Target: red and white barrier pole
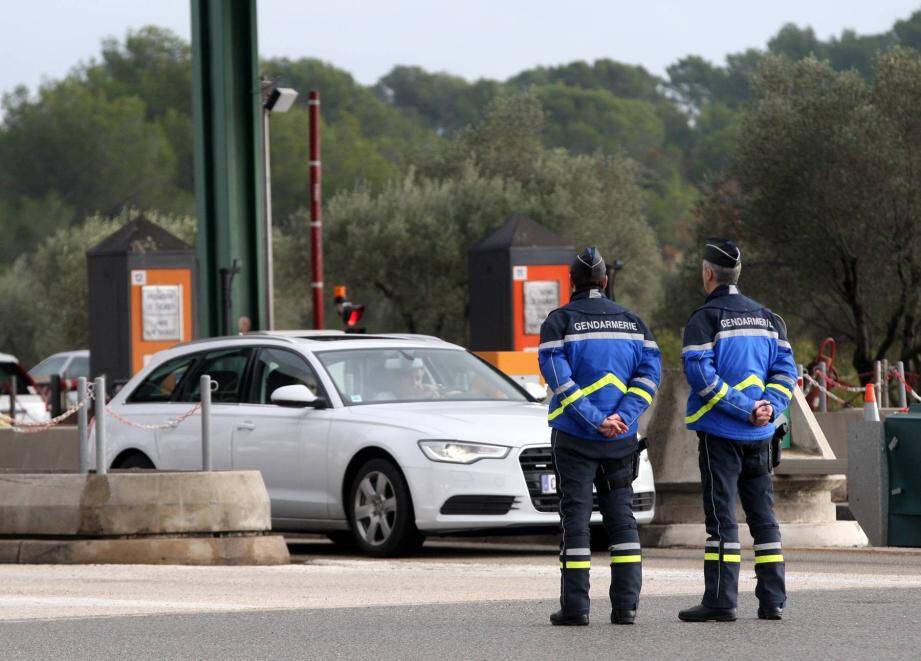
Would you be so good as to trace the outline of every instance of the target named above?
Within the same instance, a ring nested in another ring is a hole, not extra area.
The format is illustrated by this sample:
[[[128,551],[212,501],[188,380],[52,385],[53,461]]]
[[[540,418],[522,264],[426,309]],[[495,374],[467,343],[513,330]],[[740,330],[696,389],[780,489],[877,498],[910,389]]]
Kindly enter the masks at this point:
[[[318,91],[311,90],[308,97],[309,119],[309,166],[310,188],[311,242],[313,321],[314,329],[324,329],[324,308],[322,232],[320,136],[320,96]]]

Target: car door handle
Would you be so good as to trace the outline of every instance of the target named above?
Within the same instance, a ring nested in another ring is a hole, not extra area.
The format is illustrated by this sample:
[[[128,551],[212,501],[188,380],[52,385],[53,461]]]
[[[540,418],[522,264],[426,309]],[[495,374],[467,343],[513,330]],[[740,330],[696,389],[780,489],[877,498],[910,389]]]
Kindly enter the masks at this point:
[[[246,421],[247,422],[241,422],[237,424],[237,430],[255,430],[256,427],[254,423]]]

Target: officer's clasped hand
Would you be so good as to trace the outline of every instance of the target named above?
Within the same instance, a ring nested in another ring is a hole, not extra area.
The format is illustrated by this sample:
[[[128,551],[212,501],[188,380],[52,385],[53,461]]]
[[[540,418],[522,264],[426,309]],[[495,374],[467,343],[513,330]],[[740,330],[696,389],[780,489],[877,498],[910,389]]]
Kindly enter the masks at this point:
[[[601,434],[608,438],[613,438],[627,432],[628,426],[624,423],[619,414],[612,414],[605,419],[598,428]]]
[[[769,423],[773,416],[773,408],[769,401],[765,400],[759,400],[755,403],[755,407],[750,415],[749,420],[754,426],[763,426]]]

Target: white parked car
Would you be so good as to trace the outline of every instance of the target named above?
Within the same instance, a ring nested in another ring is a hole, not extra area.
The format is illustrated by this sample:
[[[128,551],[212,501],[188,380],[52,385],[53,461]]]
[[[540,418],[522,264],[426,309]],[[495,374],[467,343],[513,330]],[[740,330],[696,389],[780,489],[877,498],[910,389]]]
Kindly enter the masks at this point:
[[[426,536],[466,531],[556,528],[559,522],[546,407],[510,378],[461,347],[425,335],[347,335],[335,332],[305,331],[237,336],[192,342],[161,352],[112,399],[111,408],[126,419],[151,426],[178,417],[199,401],[199,375],[208,374],[218,383],[212,395],[212,455],[215,469],[260,469],[271,499],[273,526],[279,530],[322,531],[338,542],[353,538],[366,554],[385,556],[413,550]],[[110,417],[107,422],[107,461],[115,468],[138,467],[189,470],[201,468],[200,420],[196,415],[171,428],[152,431],[128,426]],[[634,512],[639,523],[648,523],[654,515],[653,471],[644,451],[635,485]],[[597,511],[592,522],[601,523]]]
[[[12,377],[16,377],[16,389],[14,401],[15,407],[15,421],[29,423],[46,421],[50,419],[49,411],[45,400],[32,378],[21,366],[17,358],[9,354],[0,353],[0,413],[10,416],[10,386]]]

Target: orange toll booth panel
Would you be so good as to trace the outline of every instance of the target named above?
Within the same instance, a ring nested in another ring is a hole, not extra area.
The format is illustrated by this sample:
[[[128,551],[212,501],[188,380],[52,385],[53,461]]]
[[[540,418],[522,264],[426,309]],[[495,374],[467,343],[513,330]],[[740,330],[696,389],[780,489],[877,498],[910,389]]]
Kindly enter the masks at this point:
[[[145,366],[155,354],[176,344],[194,339],[197,334],[196,302],[197,292],[197,259],[195,250],[180,239],[149,220],[139,217],[129,222],[87,252],[87,262],[89,289],[89,329],[90,367],[92,376],[106,376],[108,386],[113,387],[127,380]]]
[[[194,317],[192,303],[193,299],[192,270],[188,268],[182,269],[152,268],[148,269],[136,269],[131,271],[130,315],[131,319],[132,374],[143,368],[155,353],[192,338]]]
[[[569,301],[569,265],[514,265],[512,298],[513,306],[513,350],[518,351],[536,351],[539,344],[540,328],[544,320],[550,312]]]

